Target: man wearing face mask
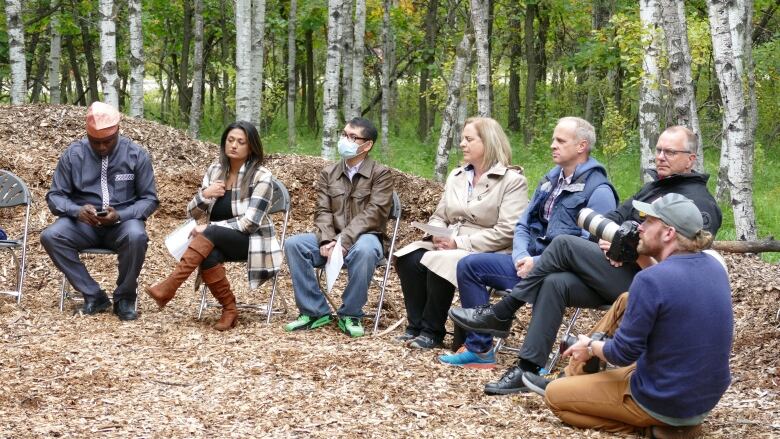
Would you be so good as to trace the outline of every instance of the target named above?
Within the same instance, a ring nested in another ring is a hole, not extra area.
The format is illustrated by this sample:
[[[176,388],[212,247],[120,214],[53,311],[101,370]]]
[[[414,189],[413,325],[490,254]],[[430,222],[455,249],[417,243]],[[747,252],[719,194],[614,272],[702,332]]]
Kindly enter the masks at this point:
[[[338,150],[342,160],[324,168],[320,173],[316,187],[317,201],[314,218],[315,229],[313,233],[300,234],[287,239],[284,246],[299,313],[298,319],[285,325],[284,330],[289,331],[319,328],[332,322],[331,310],[316,278],[314,268],[324,266],[334,249],[339,237],[348,273],[348,282],[342,296],[343,303],[337,311],[339,328],[350,337],[358,337],[364,334],[361,320],[371,278],[377,263],[382,258],[387,237],[385,231],[392,204],[393,180],[390,169],[367,157],[377,138],[377,129],[369,120],[360,117],[350,120],[344,128],[338,143]]]

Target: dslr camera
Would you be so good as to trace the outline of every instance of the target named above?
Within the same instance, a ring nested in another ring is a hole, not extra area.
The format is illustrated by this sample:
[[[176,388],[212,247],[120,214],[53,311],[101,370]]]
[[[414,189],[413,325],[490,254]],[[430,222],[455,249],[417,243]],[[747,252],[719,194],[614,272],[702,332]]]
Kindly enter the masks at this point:
[[[637,247],[639,241],[638,222],[631,220],[627,220],[620,225],[608,219],[589,208],[582,208],[578,215],[577,223],[580,227],[589,231],[592,236],[611,242],[610,247],[606,254],[612,261],[627,262],[635,262],[638,256]]]

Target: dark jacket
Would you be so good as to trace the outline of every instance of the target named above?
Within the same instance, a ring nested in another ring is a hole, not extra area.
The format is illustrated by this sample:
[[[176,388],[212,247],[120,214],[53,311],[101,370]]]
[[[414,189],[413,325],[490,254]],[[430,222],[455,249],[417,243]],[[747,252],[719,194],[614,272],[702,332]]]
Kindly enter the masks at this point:
[[[675,174],[659,180],[657,174],[653,170],[652,175],[656,180],[646,184],[635,194],[624,202],[616,210],[604,215],[609,219],[619,224],[627,220],[633,220],[641,223],[643,220],[632,206],[632,201],[636,200],[644,202],[651,202],[660,197],[669,193],[678,193],[692,200],[702,213],[704,229],[715,235],[721,226],[722,218],[722,213],[713,196],[709,193],[706,185],[710,175],[694,172],[683,174]]]
[[[317,202],[314,219],[316,237],[320,246],[336,239],[340,233],[343,248],[349,249],[362,234],[369,233],[377,235],[384,244],[386,237],[386,227],[392,204],[393,180],[390,169],[366,157],[351,182],[347,174],[344,159],[332,165],[327,166],[321,171],[317,185]]]
[[[556,166],[542,178],[534,194],[531,202],[518,223],[517,229],[527,225],[527,254],[533,256],[540,255],[550,242],[558,235],[569,235],[580,236],[584,232],[577,224],[577,218],[580,210],[588,206],[595,190],[603,186],[611,192],[609,199],[601,200],[598,204],[604,206],[602,214],[615,208],[619,200],[617,192],[608,179],[606,170],[595,158],[589,158],[586,162],[577,166],[570,184],[566,185],[556,200],[549,221],[544,220],[544,206],[556,185],[561,171],[560,166]],[[515,236],[517,241],[518,235],[517,230]]]

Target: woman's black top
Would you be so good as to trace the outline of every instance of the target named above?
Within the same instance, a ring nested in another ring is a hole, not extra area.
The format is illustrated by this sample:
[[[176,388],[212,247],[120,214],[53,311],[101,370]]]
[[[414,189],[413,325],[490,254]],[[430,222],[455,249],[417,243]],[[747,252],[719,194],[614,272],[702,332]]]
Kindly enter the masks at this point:
[[[232,190],[226,190],[223,196],[218,198],[217,199],[211,211],[210,217],[210,221],[222,221],[227,220],[233,218],[231,199]]]

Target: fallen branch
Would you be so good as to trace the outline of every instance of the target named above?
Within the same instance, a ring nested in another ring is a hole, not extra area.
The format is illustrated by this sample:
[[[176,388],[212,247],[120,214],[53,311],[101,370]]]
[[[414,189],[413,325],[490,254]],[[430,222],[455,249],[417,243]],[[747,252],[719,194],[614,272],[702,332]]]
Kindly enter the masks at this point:
[[[760,241],[717,241],[713,242],[712,248],[718,251],[736,253],[751,253],[774,252],[780,252],[780,241],[775,240],[772,236],[770,238]]]

